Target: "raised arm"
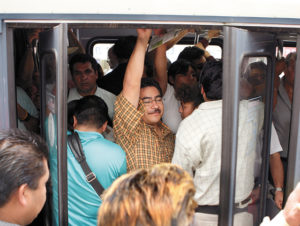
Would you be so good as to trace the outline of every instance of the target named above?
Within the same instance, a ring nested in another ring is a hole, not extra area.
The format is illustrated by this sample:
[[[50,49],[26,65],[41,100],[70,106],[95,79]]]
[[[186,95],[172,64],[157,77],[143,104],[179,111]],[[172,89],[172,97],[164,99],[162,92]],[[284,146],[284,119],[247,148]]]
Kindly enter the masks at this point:
[[[165,94],[167,87],[168,80],[167,69],[167,61],[166,52],[167,48],[166,44],[160,46],[155,50],[154,61],[154,78],[159,84],[162,90],[162,93]],[[155,30],[156,33],[160,31],[159,30]]]
[[[145,54],[147,47],[148,42],[151,35],[152,31],[151,29],[137,29],[138,36],[137,39],[135,47],[131,56],[128,63],[125,74],[123,84],[123,88],[122,93],[127,100],[136,107],[138,106],[140,92],[140,88],[141,80],[143,72],[144,64]]]

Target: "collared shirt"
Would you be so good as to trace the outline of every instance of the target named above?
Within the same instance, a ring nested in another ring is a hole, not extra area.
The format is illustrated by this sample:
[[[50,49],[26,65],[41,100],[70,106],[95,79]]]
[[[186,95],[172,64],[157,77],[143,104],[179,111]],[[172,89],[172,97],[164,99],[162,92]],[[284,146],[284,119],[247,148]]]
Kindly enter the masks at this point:
[[[160,122],[158,123],[162,133],[161,136],[157,134],[153,126],[146,124],[142,119],[144,112],[143,106],[140,102],[140,109],[136,109],[121,93],[117,98],[115,105],[114,130],[115,138],[116,142],[125,150],[126,154],[128,171],[141,168],[148,168],[156,164],[166,162],[171,162],[174,149],[175,136],[169,129],[167,126]]]
[[[283,152],[281,152],[281,156],[287,158],[288,154],[289,140],[290,131],[291,115],[291,103],[288,95],[283,85],[282,81],[281,80],[280,85],[278,91],[277,99],[277,103],[275,108],[273,112],[273,120],[276,131],[277,131],[280,142],[283,149]]]
[[[99,97],[102,98],[107,105],[108,109],[108,114],[111,119],[113,119],[114,111],[114,105],[116,98],[116,96],[110,92],[107,91],[99,87],[98,86],[94,95]],[[83,98],[78,92],[76,88],[71,88],[73,89],[70,89],[68,97],[68,103],[72,101],[73,100],[77,100]]]
[[[211,101],[202,103],[192,114],[181,122],[176,137],[175,149],[172,163],[179,165],[193,176],[196,189],[195,199],[198,205],[218,205],[219,201],[221,160],[222,118],[222,100],[217,101]],[[260,102],[241,101],[239,107],[238,149],[236,175],[236,191],[235,202],[240,202],[246,199],[250,194],[254,185],[254,163],[256,156],[256,146],[258,137],[263,125],[263,104]]]
[[[164,123],[171,129],[174,134],[176,134],[177,131],[180,123],[182,120],[181,115],[179,111],[180,103],[181,102],[177,100],[175,96],[175,91],[173,86],[169,84],[167,84],[167,88],[165,93],[163,97],[164,111],[162,118],[163,123]]]

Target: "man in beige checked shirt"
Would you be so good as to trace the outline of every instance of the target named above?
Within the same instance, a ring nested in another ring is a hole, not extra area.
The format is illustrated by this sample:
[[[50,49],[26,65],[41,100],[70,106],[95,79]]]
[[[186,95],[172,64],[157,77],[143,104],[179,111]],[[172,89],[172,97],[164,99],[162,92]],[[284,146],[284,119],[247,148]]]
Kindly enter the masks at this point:
[[[186,170],[193,176],[196,189],[195,199],[198,204],[193,225],[209,226],[218,225],[219,197],[221,187],[220,182],[221,154],[222,122],[222,62],[209,62],[204,67],[200,78],[201,92],[205,102],[200,105],[193,113],[182,121],[177,132],[176,137],[175,149],[172,163],[177,164]],[[235,207],[234,226],[252,226],[253,222],[252,215],[247,212],[247,206],[251,202],[250,195],[254,185],[254,164],[256,156],[256,141],[263,125],[263,105],[261,102],[241,101],[239,108],[239,123],[237,165]]]

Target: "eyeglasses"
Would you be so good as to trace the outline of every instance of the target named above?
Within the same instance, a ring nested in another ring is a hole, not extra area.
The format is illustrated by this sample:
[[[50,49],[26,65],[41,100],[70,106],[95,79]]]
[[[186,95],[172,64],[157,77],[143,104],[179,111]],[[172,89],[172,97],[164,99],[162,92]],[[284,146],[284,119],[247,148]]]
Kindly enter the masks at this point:
[[[153,99],[149,97],[145,97],[141,99],[143,103],[145,106],[149,106],[152,105],[152,104],[154,100],[156,104],[162,103],[162,97],[160,96],[158,96]]]

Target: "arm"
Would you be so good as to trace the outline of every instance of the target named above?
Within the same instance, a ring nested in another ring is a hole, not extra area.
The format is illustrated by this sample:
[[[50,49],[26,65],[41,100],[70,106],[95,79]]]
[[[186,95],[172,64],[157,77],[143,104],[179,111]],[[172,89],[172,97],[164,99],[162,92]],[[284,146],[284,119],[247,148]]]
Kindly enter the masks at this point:
[[[39,126],[38,128],[39,123],[39,119],[35,118],[35,117],[30,115],[27,111],[18,104],[17,105],[17,113],[19,120],[23,122],[25,126],[28,131],[32,131],[36,133],[39,133]]]
[[[274,186],[277,187],[283,188],[284,178],[284,171],[283,166],[281,161],[279,152],[275,153],[270,156],[270,171],[274,182]],[[278,208],[282,209],[283,197],[283,192],[281,191],[275,191],[275,202]]]
[[[167,67],[167,61],[166,52],[167,48],[166,44],[160,46],[155,50],[154,61],[154,78],[159,84],[162,90],[163,95],[165,94],[167,87],[168,82]]]
[[[141,80],[143,72],[144,64],[145,54],[147,47],[148,42],[152,31],[151,29],[137,29],[138,35],[138,36],[135,47],[131,56],[128,63],[125,74],[123,84],[123,88],[122,93],[125,98],[132,104],[137,108],[139,100],[140,88]]]

